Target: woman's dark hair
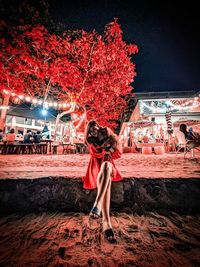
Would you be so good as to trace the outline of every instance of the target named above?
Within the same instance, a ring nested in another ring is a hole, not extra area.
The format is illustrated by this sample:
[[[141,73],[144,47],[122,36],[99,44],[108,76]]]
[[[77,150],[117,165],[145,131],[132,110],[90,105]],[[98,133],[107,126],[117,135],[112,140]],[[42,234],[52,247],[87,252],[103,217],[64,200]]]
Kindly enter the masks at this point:
[[[108,137],[108,132],[106,127],[100,127],[98,133],[98,137],[100,141],[100,142],[104,143],[104,142]]]
[[[181,129],[179,130],[185,134],[186,137],[187,135],[187,125],[185,124],[181,124],[179,129]]]
[[[102,144],[103,143],[103,139],[101,135],[102,132],[107,134],[105,135],[108,136],[107,133],[107,128],[102,128],[104,127],[99,126],[97,122],[93,120],[94,121],[90,121],[87,126],[85,134],[85,141],[86,145],[87,143],[91,144],[91,143],[98,146]],[[96,137],[93,133],[92,135],[93,129],[92,129],[94,126],[98,126],[98,130],[96,131],[98,131]]]
[[[90,128],[93,126],[98,125],[96,121],[93,120],[89,122],[87,128],[88,126],[88,131],[90,131]]]
[[[15,133],[15,131],[13,127],[10,131],[10,133]]]
[[[91,121],[87,124],[85,135],[85,143],[92,143],[94,141],[93,138],[92,136],[91,138],[91,128],[96,125],[99,125],[96,123],[97,122],[93,120]]]

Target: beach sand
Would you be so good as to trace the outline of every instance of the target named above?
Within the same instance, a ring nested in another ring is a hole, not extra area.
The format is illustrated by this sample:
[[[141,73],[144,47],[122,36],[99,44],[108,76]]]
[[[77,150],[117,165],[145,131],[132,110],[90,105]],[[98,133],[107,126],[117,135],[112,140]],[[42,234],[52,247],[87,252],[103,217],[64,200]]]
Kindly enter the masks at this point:
[[[30,267],[41,266],[56,266],[60,267],[65,266],[122,266],[150,266],[154,267],[177,266],[187,267],[194,266],[200,266],[200,216],[180,215],[172,213],[166,216],[160,215],[154,212],[140,216],[135,214],[117,213],[112,214],[112,223],[117,239],[117,244],[111,244],[106,241],[102,233],[101,219],[97,220],[90,219],[86,214],[78,213],[48,213],[21,215],[10,215],[0,219],[0,266]]]
[[[35,179],[43,177],[56,177],[60,176],[64,177],[79,178],[85,175],[90,157],[88,154],[78,154],[56,155],[44,155],[35,154],[31,155],[0,155],[0,178],[5,179],[21,179],[19,178]],[[189,152],[185,160],[182,153],[176,155],[175,153],[171,154],[157,155],[154,154],[150,155],[145,155],[137,153],[136,154],[132,153],[122,154],[121,158],[115,161],[117,167],[123,177],[142,178],[200,178],[200,152],[196,154],[196,158],[192,158]]]
[[[0,217],[0,267],[42,267],[47,266],[51,267],[86,266],[100,266],[104,267],[133,266],[171,267],[176,266],[186,267],[195,266],[200,266],[200,215],[180,215],[173,213],[162,215],[152,211],[143,215],[120,213],[113,213],[111,218],[113,227],[117,238],[117,244],[111,244],[106,241],[102,233],[101,219],[97,220],[89,219],[88,214],[78,213],[46,213],[21,215],[16,213]],[[64,177],[79,178],[85,174],[89,159],[89,155],[0,155],[0,178],[5,179],[35,179],[43,177],[55,177],[60,176]],[[199,155],[194,160],[189,154],[185,160],[182,154],[146,155],[129,153],[131,154],[123,154],[121,158],[116,161],[116,165],[123,177],[144,178],[200,178],[200,159]]]

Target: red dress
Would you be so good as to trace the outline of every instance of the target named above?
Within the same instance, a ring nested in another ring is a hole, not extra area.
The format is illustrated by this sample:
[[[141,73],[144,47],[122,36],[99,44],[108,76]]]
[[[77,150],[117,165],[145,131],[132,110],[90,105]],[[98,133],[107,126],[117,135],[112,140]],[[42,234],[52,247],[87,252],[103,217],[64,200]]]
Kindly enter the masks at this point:
[[[93,144],[89,144],[88,147],[91,156],[87,170],[86,175],[82,180],[83,182],[83,188],[88,189],[95,189],[97,186],[97,177],[100,170],[101,164],[105,161],[104,157],[105,153],[105,149],[102,149],[102,151],[100,154],[97,150],[97,146],[96,148]],[[112,181],[119,181],[123,179],[117,169],[114,163],[114,159],[120,158],[121,154],[118,149],[112,153],[112,158],[108,160],[113,164],[113,165],[116,171],[114,175],[111,176]]]

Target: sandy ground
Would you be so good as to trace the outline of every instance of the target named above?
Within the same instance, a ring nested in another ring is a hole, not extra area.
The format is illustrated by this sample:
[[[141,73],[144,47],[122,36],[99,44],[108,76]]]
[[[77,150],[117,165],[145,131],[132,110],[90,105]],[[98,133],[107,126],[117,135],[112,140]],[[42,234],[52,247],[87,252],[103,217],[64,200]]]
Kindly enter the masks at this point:
[[[180,215],[174,213],[164,216],[152,212],[142,216],[119,213],[112,214],[112,223],[118,240],[117,244],[110,244],[103,238],[101,220],[96,221],[92,220],[85,214],[45,213],[40,214],[16,215],[12,214],[6,217],[0,217],[0,267],[35,267],[54,266],[58,267],[73,266],[101,266],[105,267],[132,266],[172,267],[177,266],[185,267],[200,266],[200,216]],[[52,176],[64,176],[78,178],[85,174],[89,159],[89,155],[0,155],[0,178],[36,178]],[[176,156],[174,154],[156,155],[125,154],[115,162],[123,177],[154,178],[200,178],[200,156],[194,159],[189,154],[185,160],[182,153]]]
[[[153,213],[143,216],[114,213],[112,217],[112,222],[115,233],[118,240],[116,244],[111,244],[106,241],[102,233],[100,218],[98,221],[90,219],[85,214],[43,213],[39,215],[31,214],[25,216],[17,215],[9,215],[8,217],[0,218],[0,266],[30,267],[47,266],[101,266],[105,267],[130,266],[150,266],[154,267],[177,266],[185,267],[196,266],[200,266],[200,216],[180,216],[174,213],[170,214],[166,217]]]
[[[90,156],[81,154],[53,155],[37,155],[0,155],[0,178],[36,178],[54,176],[64,176],[78,178],[84,176],[86,171]],[[120,159],[116,160],[116,165],[123,177],[150,178],[200,178],[200,153],[196,154],[196,158],[192,158],[189,152],[186,159],[183,158],[183,152],[177,155],[173,154],[155,155],[156,154],[147,155],[128,153],[123,155]]]

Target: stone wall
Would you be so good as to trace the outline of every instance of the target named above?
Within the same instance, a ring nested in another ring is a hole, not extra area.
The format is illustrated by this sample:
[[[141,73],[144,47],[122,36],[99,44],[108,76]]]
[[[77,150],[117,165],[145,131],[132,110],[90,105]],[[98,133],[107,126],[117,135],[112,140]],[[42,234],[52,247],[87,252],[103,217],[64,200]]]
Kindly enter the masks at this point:
[[[83,191],[81,179],[76,179],[65,177],[47,177],[30,180],[28,179],[6,179],[0,180],[0,213],[3,214],[17,212],[28,212],[48,211],[84,212],[88,213],[92,207],[96,194],[96,190],[92,190],[89,195]],[[120,182],[116,182],[112,184],[111,211],[123,211],[129,213],[135,212],[141,214],[145,213],[147,211],[167,212],[172,211],[179,213],[200,213],[200,179],[161,179],[127,178]]]

